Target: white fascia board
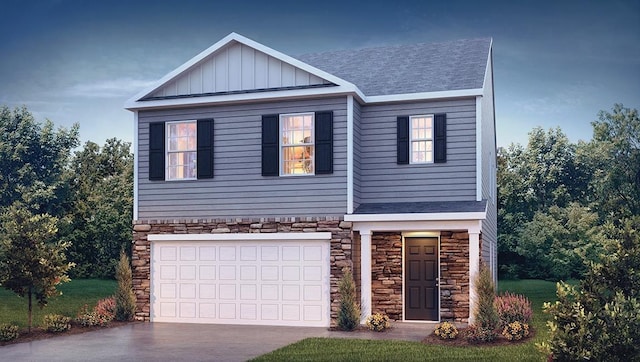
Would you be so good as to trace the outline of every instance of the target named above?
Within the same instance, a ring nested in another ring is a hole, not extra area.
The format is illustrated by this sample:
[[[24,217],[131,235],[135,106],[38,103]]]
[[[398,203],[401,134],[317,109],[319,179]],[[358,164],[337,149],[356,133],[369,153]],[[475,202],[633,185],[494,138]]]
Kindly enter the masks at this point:
[[[373,232],[382,232],[409,231],[414,233],[423,232],[438,232],[444,230],[466,230],[470,233],[480,233],[482,229],[482,220],[455,220],[435,221],[379,221],[353,222],[353,230],[361,233],[359,234],[369,234]]]
[[[434,99],[455,98],[469,97],[482,96],[483,88],[476,88],[470,89],[444,91],[412,93],[377,96],[367,96],[363,99],[367,104],[392,102],[409,101],[430,100]]]
[[[353,117],[354,109],[354,100],[352,95],[348,95],[347,98],[347,214],[352,214],[354,205],[353,200],[354,192],[353,188],[354,170],[353,158],[354,154],[353,136],[354,130],[354,121]]]
[[[125,102],[125,108],[130,110],[143,107],[135,107],[138,101],[180,75],[207,57],[234,41],[248,46],[286,63],[340,86],[345,86],[351,88],[356,92],[356,87],[351,83],[296,59],[243,36],[233,32],[211,46],[160,79],[151,86],[138,93]],[[358,89],[357,91],[362,97],[364,96]],[[174,106],[180,104],[170,104]],[[196,104],[201,102],[190,103]]]
[[[331,240],[331,232],[311,232],[309,233],[230,233],[208,234],[149,234],[147,237],[149,241],[234,241],[266,241],[273,240],[277,241],[308,240]]]
[[[292,99],[319,96],[325,96],[351,94],[355,93],[355,86],[329,86],[329,87],[297,89],[262,92],[253,92],[206,96],[198,97],[191,97],[128,102],[125,104],[125,108],[132,111],[136,110],[160,108],[173,107],[179,107],[201,105],[238,103],[245,102],[277,100]]]
[[[483,91],[486,87],[486,84],[487,76],[490,66],[491,68],[492,61],[491,56],[492,58],[492,50],[493,38],[490,39],[490,40],[488,56],[486,64],[485,73],[483,79]]]
[[[133,146],[134,158],[133,181],[133,220],[138,220],[139,202],[139,182],[138,178],[139,170],[138,163],[139,165],[139,152],[138,129],[139,124],[138,117],[138,113],[136,110],[134,113],[134,130]]]
[[[483,147],[482,142],[482,102],[483,96],[477,96],[476,99],[476,165],[476,201],[482,201],[482,161],[483,161],[482,156]]]
[[[486,219],[486,211],[482,212],[470,212],[448,213],[413,213],[391,214],[348,214],[344,216],[344,221],[359,222],[370,222],[401,221],[438,221],[461,220],[482,220]]]

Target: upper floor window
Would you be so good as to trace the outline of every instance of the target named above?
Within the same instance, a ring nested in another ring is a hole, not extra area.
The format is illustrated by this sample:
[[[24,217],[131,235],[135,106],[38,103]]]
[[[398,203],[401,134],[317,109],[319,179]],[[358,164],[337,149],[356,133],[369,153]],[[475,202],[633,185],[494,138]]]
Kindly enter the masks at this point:
[[[410,117],[410,147],[411,163],[432,163],[434,159],[433,145],[434,137],[434,124],[432,115],[426,115],[424,116],[414,116]]]
[[[178,122],[166,122],[167,132],[167,180],[194,179],[197,177],[197,121],[182,121]]]
[[[280,145],[281,161],[281,175],[314,175],[314,157],[315,145],[314,124],[315,120],[314,113],[303,113],[301,114],[286,114],[280,115],[280,127],[281,141]]]

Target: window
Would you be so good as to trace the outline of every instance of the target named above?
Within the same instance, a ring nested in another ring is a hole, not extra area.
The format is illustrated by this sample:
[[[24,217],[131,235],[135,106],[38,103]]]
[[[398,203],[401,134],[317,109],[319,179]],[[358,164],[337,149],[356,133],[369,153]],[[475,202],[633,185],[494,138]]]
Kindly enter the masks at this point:
[[[167,132],[167,180],[197,179],[197,121],[183,121],[179,122],[166,122]]]
[[[426,116],[414,116],[410,117],[410,147],[411,163],[433,163],[433,142],[434,134],[433,115],[428,115]]]
[[[281,164],[280,175],[314,175],[314,159],[315,144],[314,125],[314,113],[305,113],[303,114],[286,114],[280,115],[280,124],[281,144],[280,142]]]

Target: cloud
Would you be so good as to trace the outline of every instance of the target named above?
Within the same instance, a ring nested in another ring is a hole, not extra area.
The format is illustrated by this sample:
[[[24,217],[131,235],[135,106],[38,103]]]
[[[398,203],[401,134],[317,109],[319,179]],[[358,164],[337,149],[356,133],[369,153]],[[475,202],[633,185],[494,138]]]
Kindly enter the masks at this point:
[[[141,90],[155,83],[155,81],[125,78],[121,78],[119,79],[107,80],[76,84],[69,88],[65,91],[65,95],[88,98],[116,98],[123,97],[127,98],[135,94]]]

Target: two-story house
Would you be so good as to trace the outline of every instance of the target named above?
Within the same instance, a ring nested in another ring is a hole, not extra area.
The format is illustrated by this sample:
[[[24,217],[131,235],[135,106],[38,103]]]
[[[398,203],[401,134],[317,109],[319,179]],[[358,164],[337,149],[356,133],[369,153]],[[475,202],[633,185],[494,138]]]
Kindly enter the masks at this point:
[[[475,301],[474,278],[482,261],[496,272],[496,151],[491,38],[337,51],[291,57],[233,32],[126,102],[126,108],[135,114],[134,244],[132,259],[139,320],[171,322],[327,326],[334,322],[339,306],[338,284],[345,266],[353,269],[364,317],[379,311],[398,321],[468,321]]]

